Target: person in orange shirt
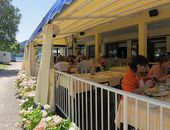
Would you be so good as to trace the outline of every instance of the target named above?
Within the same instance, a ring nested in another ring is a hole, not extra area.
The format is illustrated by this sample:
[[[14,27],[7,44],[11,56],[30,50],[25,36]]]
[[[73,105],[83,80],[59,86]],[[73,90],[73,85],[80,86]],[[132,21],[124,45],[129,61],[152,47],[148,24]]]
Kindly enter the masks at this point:
[[[148,59],[143,56],[139,55],[134,58],[133,59],[129,65],[129,69],[125,76],[124,77],[122,81],[122,89],[126,91],[135,93],[139,93],[150,87],[153,87],[153,83],[152,80],[147,80],[145,83],[142,78],[142,74],[148,72],[149,68],[148,63]]]
[[[153,78],[154,77],[158,79],[160,83],[161,82],[164,82],[168,79],[166,78],[170,78],[170,74],[168,74],[168,70],[170,67],[170,55],[166,55],[168,56],[165,56],[160,59],[159,64],[154,65],[149,71],[148,73],[148,77]]]

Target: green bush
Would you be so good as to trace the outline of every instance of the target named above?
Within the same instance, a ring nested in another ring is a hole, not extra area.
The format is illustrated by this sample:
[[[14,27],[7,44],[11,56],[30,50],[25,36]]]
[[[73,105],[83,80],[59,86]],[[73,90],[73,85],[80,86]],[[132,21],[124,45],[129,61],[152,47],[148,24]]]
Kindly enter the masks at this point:
[[[27,120],[23,122],[24,124],[24,129],[27,130],[32,130],[38,125],[42,118],[42,115],[40,106],[39,106],[31,112],[29,113],[23,114],[23,118],[24,118]]]
[[[20,106],[21,111],[23,109],[28,110],[28,108],[33,106],[34,105],[34,101],[33,97],[28,97],[27,99],[29,100],[27,101]]]

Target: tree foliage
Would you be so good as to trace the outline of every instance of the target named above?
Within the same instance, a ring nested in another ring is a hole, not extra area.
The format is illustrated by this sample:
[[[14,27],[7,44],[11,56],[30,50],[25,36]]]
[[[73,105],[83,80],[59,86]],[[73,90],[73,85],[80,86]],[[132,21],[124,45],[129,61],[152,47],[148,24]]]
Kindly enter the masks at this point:
[[[0,50],[7,51],[12,51],[10,50],[12,45],[16,43],[16,35],[18,31],[18,26],[20,22],[21,16],[20,12],[19,14],[19,9],[13,6],[12,4],[12,0],[0,0]]]
[[[10,50],[12,54],[12,55],[16,55],[20,53],[21,51],[21,47],[19,43],[14,43],[16,44],[12,44],[10,47]]]

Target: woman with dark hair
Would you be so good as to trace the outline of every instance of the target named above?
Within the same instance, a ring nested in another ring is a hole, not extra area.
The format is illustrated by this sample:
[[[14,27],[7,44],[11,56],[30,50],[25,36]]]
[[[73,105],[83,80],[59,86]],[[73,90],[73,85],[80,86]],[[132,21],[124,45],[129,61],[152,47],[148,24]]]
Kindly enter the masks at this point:
[[[170,78],[170,75],[168,74],[168,70],[170,67],[170,55],[166,55],[168,56],[164,56],[160,59],[159,64],[153,66],[150,70],[148,74],[148,77],[152,78],[153,77],[157,78],[160,82],[162,82],[166,81],[167,78]]]
[[[149,69],[148,63],[148,59],[143,56],[139,55],[135,57],[134,57],[130,63],[129,64],[129,69],[125,76],[124,77],[122,81],[122,89],[126,91],[135,93],[139,93],[145,89],[149,88],[147,87],[152,87],[153,85],[153,84],[152,80],[149,80],[144,83],[143,78],[142,80],[143,74],[143,73],[147,73]]]

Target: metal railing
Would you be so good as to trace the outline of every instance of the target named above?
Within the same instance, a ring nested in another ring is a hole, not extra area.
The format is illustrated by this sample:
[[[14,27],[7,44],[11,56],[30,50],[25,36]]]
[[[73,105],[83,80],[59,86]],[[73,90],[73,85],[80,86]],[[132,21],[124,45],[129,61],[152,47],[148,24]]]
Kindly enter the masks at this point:
[[[57,71],[56,72],[56,105],[59,110],[67,117],[73,121],[82,130],[114,130],[121,129],[126,130],[130,129],[141,130],[170,130],[169,120],[170,122],[170,103],[168,102],[161,101],[143,96],[131,93],[116,89],[115,88],[76,77],[72,75]]]

